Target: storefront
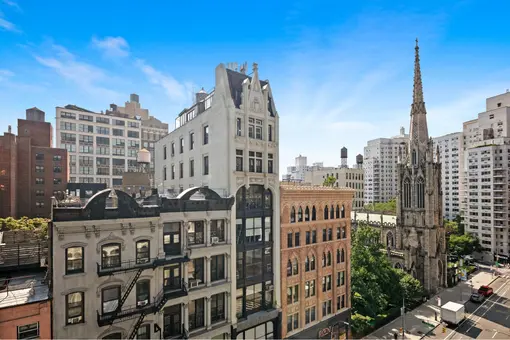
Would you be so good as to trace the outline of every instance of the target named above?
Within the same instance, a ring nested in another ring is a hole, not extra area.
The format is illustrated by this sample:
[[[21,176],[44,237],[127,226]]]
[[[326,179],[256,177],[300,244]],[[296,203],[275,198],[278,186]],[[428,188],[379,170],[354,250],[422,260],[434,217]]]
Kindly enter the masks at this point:
[[[344,323],[349,323],[350,319],[350,310],[346,310],[341,313],[334,316],[300,332],[288,338],[291,339],[334,339],[339,340],[348,339],[350,333],[349,326]]]

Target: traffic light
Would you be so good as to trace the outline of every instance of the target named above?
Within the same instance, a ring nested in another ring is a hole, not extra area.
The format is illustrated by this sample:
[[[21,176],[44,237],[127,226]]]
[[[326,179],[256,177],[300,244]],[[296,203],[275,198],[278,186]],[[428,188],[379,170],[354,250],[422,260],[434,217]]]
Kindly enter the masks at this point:
[[[444,327],[442,327],[442,333],[446,333],[446,328]]]

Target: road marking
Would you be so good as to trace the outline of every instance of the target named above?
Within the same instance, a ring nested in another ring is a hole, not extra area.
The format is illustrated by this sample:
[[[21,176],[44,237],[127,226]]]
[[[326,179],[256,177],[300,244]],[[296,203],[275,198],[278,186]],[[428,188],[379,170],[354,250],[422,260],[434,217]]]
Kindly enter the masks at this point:
[[[508,282],[506,280],[505,283],[488,299],[483,302],[479,307],[475,309],[475,311],[470,314],[468,318],[466,318],[449,334],[445,338],[445,340],[447,340],[452,337],[456,334],[457,329],[463,325],[466,320],[471,319],[471,318],[480,308],[484,307],[487,302],[492,301],[489,299],[497,294],[495,293],[497,293],[506,286]],[[472,325],[470,328],[471,329]]]
[[[497,332],[496,331],[492,337],[493,338],[499,333]]]
[[[473,328],[475,324],[479,322],[479,321],[495,304],[499,302],[499,300],[503,298],[506,294],[508,291],[510,287],[505,290],[505,292],[501,295],[503,296],[499,296],[495,302],[494,300],[492,306],[488,307],[486,311],[482,314],[466,332],[468,332]],[[503,287],[507,285],[508,281],[506,281]]]

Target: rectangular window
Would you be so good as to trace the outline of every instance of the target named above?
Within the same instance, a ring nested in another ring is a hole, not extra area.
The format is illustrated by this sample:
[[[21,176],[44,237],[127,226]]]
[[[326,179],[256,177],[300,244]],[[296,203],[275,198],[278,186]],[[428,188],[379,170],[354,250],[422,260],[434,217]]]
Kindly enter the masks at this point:
[[[39,196],[40,197],[45,196],[45,191],[43,190],[36,190],[36,192],[35,196]]]
[[[44,154],[40,153],[36,153],[35,158],[37,160],[44,160]]]
[[[121,266],[121,262],[120,243],[110,243],[105,245],[101,246],[101,264],[103,268],[115,268]]]
[[[225,293],[219,293],[221,294],[216,294],[212,296],[211,297],[211,322],[214,323],[224,320],[225,320]]]
[[[296,314],[288,315],[287,318],[287,332],[290,332],[299,328],[299,313],[294,313]]]
[[[167,151],[166,144],[163,148],[163,159],[166,160],[167,158]]]
[[[211,281],[212,282],[225,279],[225,262],[224,255],[219,255],[215,256],[211,256]]]
[[[183,176],[183,171],[184,173],[183,169],[183,165],[182,161],[179,165],[179,178],[181,178],[182,180]]]
[[[337,311],[341,309],[345,308],[345,295],[342,295],[337,297]]]
[[[332,313],[332,304],[331,300],[329,300],[322,303],[322,315],[323,317]]]
[[[106,127],[96,126],[96,132],[97,134],[108,135],[110,134],[110,129]]]
[[[209,140],[209,129],[208,125],[207,125],[203,127],[203,144],[206,145],[208,144]]]
[[[268,154],[268,167],[267,172],[269,173],[273,173],[273,154]]]
[[[136,337],[138,340],[145,339],[151,339],[150,329],[151,329],[149,324],[141,326],[139,329],[138,329]]]
[[[175,144],[173,141],[171,144],[171,156],[173,157],[175,154]]]
[[[83,132],[89,133],[93,133],[93,125],[81,124],[79,124],[78,127],[78,131]]]
[[[35,180],[35,184],[44,184],[44,178],[36,178]]]
[[[175,178],[175,167],[172,163],[171,168],[171,179],[174,180]]]
[[[127,136],[130,138],[140,138],[140,135],[138,131],[134,131],[128,130]]]
[[[272,125],[268,125],[268,141],[272,141],[273,139],[273,132]]]
[[[325,242],[327,241],[327,230],[325,229],[322,230],[323,238],[322,236],[323,242]]]
[[[331,289],[331,275],[327,275],[322,277],[322,290],[323,292],[330,291]]]
[[[191,140],[189,140],[190,146],[189,145],[191,151],[192,150],[194,149],[194,133],[190,133],[189,139]]]
[[[243,171],[243,150],[236,150],[236,171]]]
[[[295,238],[295,243],[294,243],[296,247],[299,247],[300,245],[300,234],[301,233],[297,232],[294,234]]]
[[[237,118],[236,121],[236,135],[238,136],[242,136],[242,122],[241,118]]]
[[[35,323],[34,323],[22,326],[17,326],[17,339],[39,339],[39,323],[37,322]]]
[[[192,222],[188,222],[188,245],[204,244],[204,234],[205,236],[204,227],[204,222],[202,221],[196,221]]]
[[[180,153],[182,154],[184,150],[184,138],[180,138]]]
[[[44,166],[36,165],[35,168],[35,172],[39,173],[43,173],[44,171]]]
[[[209,160],[208,156],[204,156],[203,159],[203,175],[209,175]]]
[[[163,180],[167,180],[167,169],[165,166],[163,169]]]
[[[189,331],[195,330],[195,329],[199,328],[204,327],[205,323],[205,319],[204,317],[205,313],[204,304],[204,298],[203,298],[192,301],[189,304],[188,310],[189,314]]]
[[[287,235],[287,246],[288,248],[292,248],[293,246],[293,236],[292,232],[289,232]]]
[[[114,125],[121,126],[125,126],[125,121],[122,120],[112,119],[112,124]]]
[[[249,138],[254,138],[255,136],[255,129],[254,120],[253,118],[249,118],[249,128],[248,132]]]
[[[82,323],[84,322],[84,292],[77,292],[66,295],[66,325]]]
[[[193,259],[188,265],[188,274],[189,288],[192,288],[204,283],[205,283],[204,266],[204,258],[196,258],[198,259]]]
[[[317,242],[317,234],[316,230],[313,230],[312,233],[312,244],[318,243]]]
[[[315,306],[312,307],[305,310],[305,324],[308,324],[316,320],[316,310]]]
[[[66,275],[78,273],[84,273],[84,247],[70,247],[66,249]]]
[[[111,287],[103,289],[102,292],[102,298],[101,302],[102,308],[102,314],[111,313],[118,309],[117,308],[119,304],[121,296],[120,291],[120,286],[114,286],[116,287]]]
[[[254,159],[255,153],[252,151],[250,151],[249,154],[249,172],[255,172],[255,157]]]
[[[194,161],[192,158],[189,162],[189,175],[190,177],[194,177]]]
[[[136,263],[139,264],[148,263],[150,260],[150,245],[149,240],[143,240],[141,241],[137,241],[136,244]]]
[[[58,185],[62,184],[62,179],[60,178],[54,178],[53,183],[55,184],[53,185]]]
[[[305,281],[305,298],[312,297],[310,296],[315,296],[315,280]]]
[[[260,152],[256,152],[256,159],[255,157],[256,165],[256,172],[258,173],[262,173],[262,153]]]
[[[150,300],[150,280],[141,280],[136,283],[136,305],[138,308],[143,307],[149,304]]]
[[[306,245],[310,244],[311,240],[311,235],[310,231],[306,231],[305,237]]]
[[[289,305],[295,303],[297,303],[299,300],[299,285],[295,285],[287,288],[287,304]]]
[[[220,242],[224,242],[225,240],[225,221],[223,220],[211,220],[211,225],[210,223],[211,229],[211,239],[212,243]]]

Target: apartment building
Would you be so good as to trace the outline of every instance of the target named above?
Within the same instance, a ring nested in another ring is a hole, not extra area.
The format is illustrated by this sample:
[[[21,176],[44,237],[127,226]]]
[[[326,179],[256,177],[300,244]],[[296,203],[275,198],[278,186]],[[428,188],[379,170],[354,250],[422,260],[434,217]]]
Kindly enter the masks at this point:
[[[149,115],[149,110],[141,107],[139,96],[136,94],[130,94],[130,100],[125,102],[125,106],[123,107],[113,104],[110,105],[110,110],[106,110],[106,115],[112,115],[119,114],[126,115],[131,118],[137,118],[141,120],[141,139],[142,147],[150,152],[151,156],[150,166],[149,164],[150,172],[150,177],[153,181],[154,171],[154,162],[155,142],[165,136],[168,132],[169,127],[168,124],[161,121],[155,117]]]
[[[350,289],[351,219],[353,189],[305,185],[297,183],[282,183],[280,187],[280,208],[282,213],[281,236],[283,242],[281,252],[282,338],[309,339],[344,339],[348,337],[351,301]]]
[[[507,259],[509,255],[509,222],[510,217],[509,204],[509,194],[510,184],[509,180],[510,156],[510,92],[486,99],[486,111],[478,114],[478,118],[464,123],[463,132],[464,162],[463,166],[464,176],[463,180],[462,203],[464,212],[463,217],[466,232],[472,233],[478,237],[484,250],[484,259],[492,261],[495,256]]]
[[[13,134],[10,126],[5,134],[0,137],[0,217],[49,217],[51,210],[51,197],[60,192],[64,192],[68,181],[67,154],[65,149],[53,148],[53,132],[51,124],[45,121],[45,112],[35,107],[26,110],[26,119],[18,119],[18,136]]]
[[[286,180],[299,181],[305,181],[305,176],[306,172],[308,169],[307,161],[307,157],[305,156],[299,155],[299,156],[295,158],[295,165],[293,166],[288,166],[287,169],[287,174],[285,177]]]
[[[397,166],[399,154],[405,153],[409,142],[409,135],[405,133],[404,127],[400,127],[400,135],[389,138],[380,138],[368,141],[367,145],[364,149],[364,158],[363,167],[365,171],[364,200],[365,204],[386,202],[397,197]]]
[[[127,171],[137,171],[137,153],[141,147],[141,119],[121,113],[112,113],[106,114],[93,112],[74,105],[67,105],[63,107],[56,107],[56,116],[57,145],[69,152],[69,183],[104,183],[109,187],[120,187],[122,183],[122,174]]]
[[[235,250],[230,225],[234,197],[221,197],[215,192],[205,187],[185,189],[176,199],[161,198],[156,192],[139,203],[127,193],[113,189],[106,189],[96,194],[82,207],[67,207],[62,204],[54,208],[50,236],[52,251],[53,338],[80,339],[134,339],[175,338],[230,339],[235,302],[232,288],[233,268],[229,260]]]
[[[220,64],[215,69],[215,88],[210,92],[201,91],[196,94],[196,102],[177,116],[175,129],[156,143],[155,161],[156,167],[155,182],[159,192],[165,195],[175,195],[189,187],[202,185],[210,187],[221,195],[236,195],[236,209],[232,211],[231,219],[236,221],[231,230],[236,240],[236,251],[229,261],[237,270],[232,282],[232,291],[236,290],[236,303],[232,306],[236,311],[233,320],[232,336],[237,339],[278,338],[280,325],[279,310],[280,298],[279,285],[280,262],[278,249],[280,249],[279,217],[278,142],[278,118],[269,81],[259,79],[258,65],[253,63],[253,74],[247,75],[245,66],[239,71]]]
[[[434,149],[434,157],[437,157],[437,151],[439,151],[439,159],[442,169],[442,176],[441,180],[443,195],[443,210],[445,219],[452,220],[460,215],[460,192],[462,172],[460,168],[460,160],[463,154],[463,138],[461,132],[457,132],[434,138],[433,137]]]
[[[311,167],[305,174],[305,182],[314,185],[322,185],[325,179],[331,176],[335,177],[336,181],[332,186],[339,188],[347,188],[354,189],[352,209],[355,210],[364,208],[364,170],[361,168],[333,167]]]

